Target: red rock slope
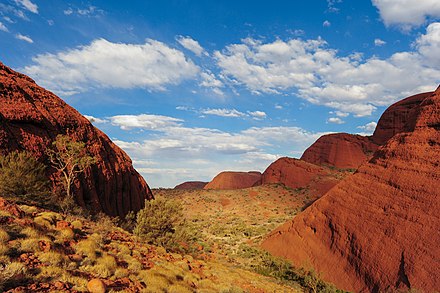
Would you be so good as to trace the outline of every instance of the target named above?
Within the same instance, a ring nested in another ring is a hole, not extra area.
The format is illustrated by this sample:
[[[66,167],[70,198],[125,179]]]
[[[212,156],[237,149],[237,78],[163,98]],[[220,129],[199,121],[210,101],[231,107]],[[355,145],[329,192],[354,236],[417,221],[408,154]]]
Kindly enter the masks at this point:
[[[0,63],[0,152],[5,153],[18,149],[31,151],[37,156],[44,156],[44,150],[58,134],[64,134],[68,131],[76,139],[85,142],[89,152],[97,158],[98,163],[87,170],[76,190],[77,200],[82,206],[89,206],[96,211],[102,211],[111,215],[124,215],[130,210],[138,210],[143,206],[145,199],[152,199],[152,194],[146,182],[135,170],[129,157],[102,132],[96,128],[83,116],[52,93],[40,87],[30,78],[14,71]]]
[[[440,213],[440,89],[434,94],[426,98],[408,113],[408,120],[402,133],[396,135],[374,155],[373,159],[359,168],[357,172],[337,185],[302,213],[268,237],[262,246],[274,254],[288,258],[297,265],[312,266],[322,274],[323,278],[346,290],[382,292],[409,288],[429,292],[438,291],[440,287]]]
[[[363,136],[344,133],[336,133],[322,136],[304,152],[301,159],[307,162],[318,165],[327,165],[345,169],[353,168],[354,169],[358,168],[361,164],[367,161],[377,149],[378,145],[372,142],[370,137]]]
[[[382,115],[378,122],[378,124],[373,135],[372,140],[375,143],[381,145],[385,143],[393,136],[398,133],[402,132],[412,110],[420,104],[422,100],[431,95],[432,91],[427,93],[424,93],[415,95],[402,100],[390,106]]]
[[[337,176],[337,172],[325,167],[315,165],[298,159],[283,157],[271,164],[265,171],[262,176],[262,184],[281,183],[290,188],[308,188],[320,197],[340,181],[339,176]]]
[[[193,181],[189,181],[180,184],[174,187],[174,189],[183,190],[192,190],[203,189],[208,183],[209,182]]]
[[[254,186],[261,185],[261,180],[262,174],[259,172],[238,172],[224,171],[215,176],[212,181],[207,184],[203,189],[221,189],[225,190],[238,189],[248,188]]]

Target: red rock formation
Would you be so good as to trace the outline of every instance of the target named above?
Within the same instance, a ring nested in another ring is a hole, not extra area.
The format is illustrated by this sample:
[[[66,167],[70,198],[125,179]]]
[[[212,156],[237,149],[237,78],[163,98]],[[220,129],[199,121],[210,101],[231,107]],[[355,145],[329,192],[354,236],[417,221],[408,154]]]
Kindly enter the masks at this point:
[[[344,133],[336,133],[322,136],[304,152],[301,159],[307,162],[318,165],[327,165],[345,169],[358,168],[360,165],[368,160],[376,150],[378,146],[371,141],[370,137],[363,136]]]
[[[203,189],[208,183],[209,182],[193,181],[189,181],[180,184],[174,187],[174,189],[183,190],[194,190]]]
[[[102,211],[110,215],[124,215],[130,210],[138,210],[143,206],[145,199],[152,199],[152,193],[144,180],[135,170],[129,157],[102,132],[96,128],[83,116],[52,93],[40,87],[30,78],[14,71],[0,63],[0,154],[15,150],[27,150],[44,160],[45,156],[45,149],[55,138],[59,134],[69,133],[74,139],[85,142],[88,152],[97,158],[98,163],[87,169],[77,185],[75,193],[78,203],[82,206],[90,206],[95,211]]]
[[[419,106],[420,104],[425,98],[430,96],[433,92],[429,92],[425,93],[419,94],[406,98],[390,106],[382,115],[374,132],[372,139],[373,142],[380,145],[384,144],[394,135],[403,131],[410,114],[414,108]]]
[[[271,164],[265,171],[262,176],[262,184],[281,183],[292,188],[308,188],[316,192],[318,196],[322,196],[324,194],[341,180],[336,175],[337,172],[325,167],[315,165],[298,159],[283,157]]]
[[[261,185],[261,181],[262,175],[260,172],[236,172],[226,171],[220,173],[214,177],[212,181],[207,184],[203,189],[224,189],[222,190],[239,189],[248,188],[254,186]]]
[[[359,168],[357,172],[337,185],[302,213],[273,233],[263,242],[263,247],[276,255],[288,258],[297,266],[313,266],[325,280],[332,282],[341,288],[352,291],[377,292],[413,289],[429,292],[437,291],[440,287],[440,218],[438,214],[440,204],[440,89],[434,94],[426,98],[409,112],[407,122],[403,128],[406,132],[397,134],[378,150],[370,161]]]

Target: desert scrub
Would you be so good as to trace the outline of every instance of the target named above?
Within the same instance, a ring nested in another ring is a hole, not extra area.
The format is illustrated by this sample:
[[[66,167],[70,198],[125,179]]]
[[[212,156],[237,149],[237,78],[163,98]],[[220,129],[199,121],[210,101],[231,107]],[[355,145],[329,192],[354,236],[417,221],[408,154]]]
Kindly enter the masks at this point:
[[[8,284],[14,282],[14,284],[18,284],[25,279],[26,279],[27,275],[27,270],[23,263],[17,262],[11,262],[4,265],[0,265],[0,292],[1,290],[2,292],[5,287],[7,288]]]
[[[9,235],[4,229],[0,228],[0,243],[5,243],[10,239]]]
[[[98,236],[92,237],[97,234],[92,234],[89,238],[80,241],[74,246],[76,253],[83,255],[90,259],[91,261],[95,261],[97,257],[97,252],[100,248],[102,239]]]
[[[171,251],[180,251],[185,250],[185,247],[189,247],[195,242],[196,238],[191,232],[185,220],[184,220],[182,207],[177,201],[171,200],[167,200],[163,198],[156,198],[158,199],[147,201],[145,203],[145,207],[137,213],[136,224],[133,233],[150,244],[158,246],[162,246]]]
[[[26,152],[22,152],[14,151],[5,156],[0,156],[0,193],[3,196],[20,200],[33,200],[40,199],[43,195],[47,194],[48,188],[48,180],[45,174],[45,165],[39,162],[30,154]]]
[[[64,264],[65,260],[66,260],[63,254],[54,251],[51,251],[47,252],[41,252],[36,254],[38,259],[43,263],[53,266],[58,266]]]

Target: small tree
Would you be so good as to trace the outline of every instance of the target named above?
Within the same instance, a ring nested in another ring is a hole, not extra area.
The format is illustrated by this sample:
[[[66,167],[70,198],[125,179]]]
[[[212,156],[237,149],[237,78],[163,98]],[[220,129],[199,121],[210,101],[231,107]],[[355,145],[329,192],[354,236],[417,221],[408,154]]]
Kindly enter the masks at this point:
[[[58,135],[52,144],[52,148],[47,150],[47,154],[52,165],[61,175],[62,182],[66,193],[65,201],[66,209],[73,201],[72,190],[72,186],[79,174],[85,171],[85,169],[96,163],[96,159],[88,154],[84,142],[74,141],[69,135]]]
[[[164,247],[173,250],[182,250],[183,246],[187,246],[192,244],[196,237],[196,233],[189,232],[189,227],[184,219],[182,207],[175,201],[162,198],[156,198],[158,199],[147,201],[145,203],[145,207],[137,213],[136,224],[133,233],[149,243],[155,245]]]
[[[48,181],[45,172],[45,165],[37,161],[33,156],[26,152],[22,152],[14,151],[5,156],[0,156],[0,196],[4,196],[27,199],[36,199],[48,192]]]

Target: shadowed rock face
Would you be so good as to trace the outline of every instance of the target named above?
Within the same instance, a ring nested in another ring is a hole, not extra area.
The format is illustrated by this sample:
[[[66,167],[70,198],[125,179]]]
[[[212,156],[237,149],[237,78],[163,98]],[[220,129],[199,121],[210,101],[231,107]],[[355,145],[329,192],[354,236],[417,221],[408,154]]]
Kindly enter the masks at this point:
[[[249,188],[254,186],[261,185],[261,181],[262,175],[260,172],[236,172],[226,171],[220,173],[214,177],[212,181],[207,184],[203,189],[221,189],[225,190]]]
[[[209,182],[193,181],[189,181],[180,184],[174,187],[174,189],[185,190],[194,190],[203,189],[208,183]]]
[[[75,191],[77,202],[82,206],[89,206],[95,211],[102,211],[110,215],[124,215],[131,210],[138,210],[143,207],[145,199],[151,199],[153,196],[146,182],[137,172],[132,165],[131,159],[102,132],[96,128],[83,116],[52,93],[40,87],[30,78],[14,71],[0,63],[0,152],[4,154],[14,150],[25,150],[29,151],[42,160],[46,160],[45,150],[58,135],[69,133],[74,139],[85,142],[88,152],[96,158],[98,162],[86,170],[84,174],[76,184]]]
[[[304,152],[301,159],[307,162],[318,165],[328,165],[343,169],[356,169],[363,163],[367,161],[378,147],[378,145],[372,142],[370,137],[363,136],[344,133],[336,133],[322,136]]]
[[[262,184],[281,183],[290,188],[309,188],[310,191],[316,192],[318,196],[322,196],[324,194],[341,180],[334,174],[337,172],[324,167],[315,165],[298,159],[283,157],[271,164],[264,172],[262,178]]]
[[[357,172],[337,185],[302,213],[270,235],[263,244],[264,248],[275,254],[292,260],[296,266],[312,266],[321,273],[324,279],[331,282],[344,289],[354,291],[374,292],[401,289],[406,290],[410,288],[430,292],[438,290],[440,286],[440,220],[439,215],[440,205],[440,89],[432,95],[427,95],[406,114],[407,120],[402,128],[405,132],[398,133],[376,152],[371,160],[359,168]]]

